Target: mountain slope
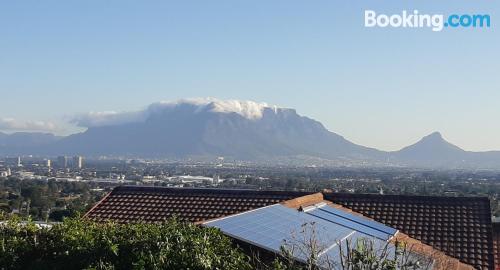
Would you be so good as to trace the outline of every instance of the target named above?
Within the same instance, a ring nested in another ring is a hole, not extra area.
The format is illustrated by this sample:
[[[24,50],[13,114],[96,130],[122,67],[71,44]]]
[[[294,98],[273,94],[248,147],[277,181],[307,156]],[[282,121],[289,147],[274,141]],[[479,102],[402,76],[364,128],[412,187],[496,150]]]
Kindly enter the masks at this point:
[[[47,145],[52,144],[58,141],[61,137],[56,136],[52,134],[47,133],[27,132],[19,132],[11,134],[0,133],[0,154],[28,154],[40,151],[41,148]]]
[[[428,167],[457,168],[477,167],[488,168],[500,168],[500,152],[474,152],[466,151],[446,141],[439,132],[435,132],[423,138],[418,142],[410,146],[404,148],[396,152],[391,153],[391,160],[406,164],[411,166]]]
[[[263,159],[284,156],[306,155],[332,159],[372,159],[382,154],[380,151],[353,144],[342,137],[325,129],[321,123],[299,115],[294,110],[266,106],[245,110],[225,107],[215,100],[201,105],[190,101],[151,110],[143,121],[122,124],[91,127],[85,132],[67,137],[56,144],[53,149],[59,152],[99,155],[109,154],[122,155],[141,155],[171,157],[210,156],[228,156],[241,159]],[[237,108],[242,108],[244,104],[238,104]]]

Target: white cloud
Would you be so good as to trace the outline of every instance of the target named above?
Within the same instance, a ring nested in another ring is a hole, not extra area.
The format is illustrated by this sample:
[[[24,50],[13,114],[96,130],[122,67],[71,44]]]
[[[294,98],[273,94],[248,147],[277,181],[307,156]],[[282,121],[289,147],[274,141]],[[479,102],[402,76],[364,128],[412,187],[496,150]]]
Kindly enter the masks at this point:
[[[213,111],[217,112],[228,113],[234,112],[239,114],[249,119],[258,119],[262,118],[262,115],[265,108],[272,108],[268,104],[264,103],[259,103],[251,101],[227,100],[222,101],[218,101],[213,103]],[[276,109],[276,106],[271,106],[275,109]]]
[[[139,122],[145,120],[145,111],[129,112],[123,112],[107,111],[103,112],[91,112],[74,117],[70,122],[80,127],[93,127],[114,125],[118,125],[133,122]]]
[[[248,119],[255,120],[261,118],[265,108],[270,108],[276,112],[278,107],[269,105],[265,103],[261,103],[250,101],[228,100],[220,100],[213,98],[199,98],[195,99],[182,99],[174,102],[168,101],[163,101],[151,104],[147,108],[138,111],[120,112],[113,111],[97,112],[92,112],[74,117],[71,122],[80,127],[92,127],[116,125],[127,123],[141,122],[146,120],[150,115],[168,110],[174,109],[178,106],[183,105],[191,105],[196,107],[195,112],[199,112],[206,111],[222,113],[236,113]]]
[[[56,124],[52,122],[42,121],[22,121],[12,118],[0,118],[0,130],[9,131],[51,131],[51,132],[59,130],[59,128]]]

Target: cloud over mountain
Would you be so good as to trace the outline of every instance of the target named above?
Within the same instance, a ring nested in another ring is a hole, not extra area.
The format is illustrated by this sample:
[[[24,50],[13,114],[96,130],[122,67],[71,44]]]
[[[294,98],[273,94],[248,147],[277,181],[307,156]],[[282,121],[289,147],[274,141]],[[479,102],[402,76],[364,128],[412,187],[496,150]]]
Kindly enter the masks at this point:
[[[154,103],[142,110],[118,112],[116,111],[92,112],[79,115],[71,119],[71,123],[75,124],[80,127],[95,127],[120,125],[128,123],[134,123],[143,122],[153,115],[170,110],[174,110],[179,106],[189,105],[195,108],[195,112],[199,113],[205,111],[224,113],[236,113],[250,120],[257,120],[262,118],[265,109],[269,109],[276,112],[279,108],[276,106],[271,106],[266,103],[260,103],[252,101],[228,100],[221,100],[213,98],[196,98],[194,99],[183,99],[176,101],[162,101]]]
[[[12,118],[0,118],[0,130],[9,131],[49,131],[53,132],[58,130],[60,128],[56,124],[52,122],[42,121],[23,121]]]
[[[102,112],[90,112],[85,114],[81,114],[77,116],[70,120],[71,123],[76,125],[80,127],[91,127],[108,126],[119,125],[128,123],[139,122],[145,120],[146,116],[146,111],[127,112],[106,111]]]
[[[353,144],[342,137],[328,130],[319,122],[298,114],[294,109],[283,108],[253,101],[223,100],[205,98],[203,99],[185,99],[173,102],[162,102],[154,103],[142,110],[129,112],[94,112],[76,117],[73,122],[82,127],[87,127],[86,131],[66,137],[49,149],[61,153],[80,153],[88,155],[120,155],[160,157],[180,157],[201,156],[206,157],[223,156],[241,159],[266,159],[287,156],[312,156],[326,158],[348,160],[353,159],[372,160],[381,154],[377,150]]]

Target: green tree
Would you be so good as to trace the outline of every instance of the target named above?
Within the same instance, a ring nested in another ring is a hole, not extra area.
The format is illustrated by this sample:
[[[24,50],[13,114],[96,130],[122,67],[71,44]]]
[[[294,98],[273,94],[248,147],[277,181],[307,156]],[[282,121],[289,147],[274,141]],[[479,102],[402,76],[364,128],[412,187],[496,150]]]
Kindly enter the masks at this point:
[[[96,223],[83,219],[73,218],[65,219],[63,223],[56,224],[51,227],[40,227],[31,222],[23,223],[13,217],[0,225],[0,269],[137,269],[250,269],[249,259],[237,248],[233,247],[230,239],[223,235],[217,229],[200,227],[195,225],[183,223],[173,219],[161,224],[134,224]]]

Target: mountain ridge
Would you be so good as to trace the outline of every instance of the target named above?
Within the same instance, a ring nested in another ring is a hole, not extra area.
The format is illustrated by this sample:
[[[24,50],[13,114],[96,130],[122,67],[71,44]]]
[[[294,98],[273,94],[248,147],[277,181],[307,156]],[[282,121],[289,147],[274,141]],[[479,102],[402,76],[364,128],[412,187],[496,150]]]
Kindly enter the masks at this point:
[[[66,137],[55,149],[61,152],[69,151],[74,152],[88,151],[95,145],[93,154],[113,153],[118,154],[149,154],[155,156],[161,155],[186,157],[192,155],[231,156],[237,158],[260,158],[304,154],[312,155],[320,153],[322,157],[335,158],[329,152],[350,156],[354,152],[374,152],[379,151],[354,144],[348,141],[341,136],[329,131],[319,122],[297,114],[295,110],[272,107],[259,107],[259,117],[247,117],[246,115],[228,110],[220,111],[213,111],[212,103],[202,106],[188,102],[166,107],[162,110],[156,109],[142,121],[132,122],[125,124],[89,127],[87,131]],[[141,139],[147,137],[147,142]],[[128,145],[133,142],[133,146]]]
[[[318,121],[298,114],[295,109],[278,107],[256,102],[230,100],[222,101],[209,98],[172,102],[154,103],[142,111],[118,113],[114,112],[94,113],[82,116],[74,121],[78,126],[87,127],[86,131],[64,137],[60,137],[44,133],[25,133],[5,134],[0,132],[0,154],[41,154],[45,155],[76,154],[92,156],[128,156],[165,158],[226,157],[242,160],[270,160],[282,157],[309,157],[342,162],[346,164],[384,164],[390,166],[437,167],[441,168],[488,167],[500,168],[500,151],[478,152],[466,151],[446,141],[439,132],[434,132],[415,143],[397,151],[387,152],[353,143],[338,134],[328,130]]]

